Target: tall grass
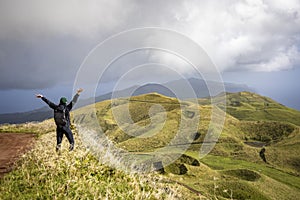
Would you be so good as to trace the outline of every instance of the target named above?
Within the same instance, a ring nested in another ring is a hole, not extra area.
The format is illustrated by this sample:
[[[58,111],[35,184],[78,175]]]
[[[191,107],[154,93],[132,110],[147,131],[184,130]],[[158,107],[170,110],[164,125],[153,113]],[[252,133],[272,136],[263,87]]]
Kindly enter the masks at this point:
[[[192,194],[185,188],[175,183],[167,183],[163,177],[157,174],[140,175],[136,174],[129,174],[100,163],[85,147],[82,143],[81,139],[75,132],[76,149],[72,152],[68,152],[68,143],[65,137],[63,141],[62,150],[59,154],[55,152],[55,145],[56,139],[55,132],[52,131],[42,135],[36,140],[34,148],[22,156],[20,160],[16,163],[16,169],[3,177],[0,181],[0,199],[188,199],[193,198]],[[39,133],[49,129],[53,129],[52,121],[41,123]],[[26,124],[27,128],[31,128],[37,126],[34,124]],[[49,126],[42,126],[48,123]]]

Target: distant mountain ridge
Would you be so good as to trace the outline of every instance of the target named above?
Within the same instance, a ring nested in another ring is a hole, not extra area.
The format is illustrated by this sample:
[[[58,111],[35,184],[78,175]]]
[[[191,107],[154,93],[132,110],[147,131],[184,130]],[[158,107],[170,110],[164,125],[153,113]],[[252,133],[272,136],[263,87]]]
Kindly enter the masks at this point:
[[[45,106],[45,107],[40,108],[35,110],[24,112],[16,113],[0,114],[0,124],[8,123],[11,124],[18,124],[33,121],[42,121],[46,119],[48,119],[53,116],[53,110]]]
[[[162,84],[151,83],[141,86],[136,85],[123,90],[112,92],[99,96],[95,98],[95,102],[98,102],[110,99],[114,96],[115,97],[127,97],[130,92],[134,91],[132,95],[135,96],[155,92],[167,96],[171,97],[184,98],[192,98],[183,86],[187,81],[183,79],[179,79]],[[0,114],[0,124],[8,123],[12,124],[16,124],[28,122],[33,121],[42,121],[51,118],[53,115],[53,111],[46,106],[39,109],[33,110],[31,111],[18,113]],[[200,98],[211,96],[207,87],[207,82],[201,79],[191,78],[187,80],[190,84],[195,93],[196,97]],[[228,83],[224,83],[226,93],[227,92],[254,91],[246,85],[240,84]],[[80,99],[74,108],[78,108],[94,103],[93,99],[92,98],[88,99]],[[220,86],[221,83],[216,82],[212,81],[208,81],[210,85],[214,86]],[[180,92],[179,96],[172,91],[172,87],[173,89],[177,88]],[[217,95],[216,93],[211,95]]]

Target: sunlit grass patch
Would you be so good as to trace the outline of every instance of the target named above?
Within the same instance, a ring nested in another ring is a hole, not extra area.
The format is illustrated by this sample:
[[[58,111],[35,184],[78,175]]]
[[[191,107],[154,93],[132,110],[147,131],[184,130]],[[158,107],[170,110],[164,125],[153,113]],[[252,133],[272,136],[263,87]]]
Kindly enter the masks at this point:
[[[22,124],[4,124],[0,125],[0,133],[33,133],[38,135],[38,136],[49,133],[50,132],[55,131],[56,128],[53,119],[49,119],[51,120],[46,120],[42,122],[30,122]]]
[[[73,152],[68,152],[68,141],[64,138],[61,153],[55,152],[55,142],[56,144],[55,132],[51,132],[44,134],[36,141],[35,146],[31,151],[22,156],[16,165],[16,169],[0,180],[0,199],[185,199],[192,198],[193,194],[175,183],[168,183],[161,176],[153,174],[142,175],[136,174],[129,174],[102,164],[92,155],[86,149],[82,143],[77,133],[75,133],[76,148]]]

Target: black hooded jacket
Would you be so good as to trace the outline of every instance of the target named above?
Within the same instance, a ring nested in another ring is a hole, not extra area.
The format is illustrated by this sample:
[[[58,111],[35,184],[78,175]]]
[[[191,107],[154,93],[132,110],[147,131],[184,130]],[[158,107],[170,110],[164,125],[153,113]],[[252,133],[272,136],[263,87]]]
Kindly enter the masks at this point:
[[[58,110],[63,111],[65,108],[65,116],[67,121],[67,125],[70,125],[70,113],[69,113],[72,109],[74,105],[77,101],[79,96],[77,93],[73,98],[71,102],[67,105],[60,102],[59,105],[57,105],[52,102],[46,98],[44,97],[42,97],[42,100],[49,105],[49,107],[53,109],[54,110]]]

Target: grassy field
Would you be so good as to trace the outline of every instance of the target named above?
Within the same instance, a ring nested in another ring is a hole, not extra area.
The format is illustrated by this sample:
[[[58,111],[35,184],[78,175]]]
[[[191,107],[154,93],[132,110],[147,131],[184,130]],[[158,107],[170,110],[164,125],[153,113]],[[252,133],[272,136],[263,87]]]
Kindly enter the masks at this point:
[[[135,97],[118,99],[113,101],[104,101],[79,109],[72,113],[73,123],[91,128],[99,127],[99,140],[106,138],[122,152],[127,152],[128,160],[139,158],[143,161],[154,162],[153,157],[160,158],[164,167],[164,174],[151,173],[146,175],[128,174],[120,170],[109,167],[95,159],[101,152],[92,155],[81,143],[84,135],[76,135],[77,147],[76,151],[71,153],[64,151],[58,156],[54,151],[54,145],[55,139],[53,123],[49,120],[40,124],[8,125],[0,127],[1,132],[36,132],[39,136],[35,149],[24,156],[19,163],[19,168],[1,180],[1,194],[5,199],[12,193],[17,198],[26,192],[31,197],[52,197],[61,198],[70,197],[75,198],[80,196],[84,199],[91,199],[95,196],[108,199],[199,199],[199,193],[203,199],[297,199],[300,195],[300,120],[300,112],[286,107],[268,98],[247,92],[227,94],[227,105],[217,104],[217,108],[211,106],[210,99],[199,99],[199,106],[189,101],[182,101],[157,94],[148,94]],[[200,159],[199,152],[208,132],[218,130],[216,124],[209,127],[212,116],[212,108],[216,109],[221,117],[226,105],[226,110],[224,126],[216,144],[210,154]],[[193,119],[196,112],[200,112],[200,118],[183,127],[183,131],[180,135],[178,131],[183,119]],[[265,155],[267,163],[262,160],[259,153],[263,145],[266,150]],[[212,100],[218,102],[218,96]],[[171,164],[166,161],[174,159]],[[191,128],[196,124],[196,129]],[[58,195],[55,191],[61,191]]]
[[[18,126],[29,132],[35,132],[35,126],[41,127],[37,133],[44,132],[37,140],[33,149],[24,155],[16,164],[15,170],[0,179],[0,199],[194,199],[199,198],[184,187],[174,182],[170,182],[166,178],[154,173],[145,175],[129,174],[100,163],[85,147],[82,143],[78,134],[75,134],[76,148],[72,153],[68,151],[68,143],[66,139],[63,142],[62,151],[59,155],[55,151],[55,132],[53,132],[54,124],[51,119],[40,124],[30,123]],[[3,129],[7,131],[11,130],[15,132],[15,126],[6,125]]]

